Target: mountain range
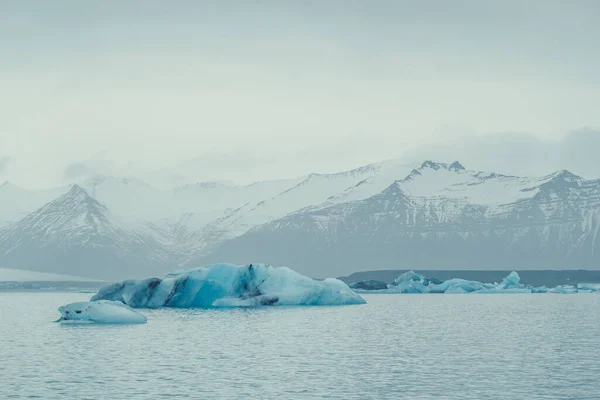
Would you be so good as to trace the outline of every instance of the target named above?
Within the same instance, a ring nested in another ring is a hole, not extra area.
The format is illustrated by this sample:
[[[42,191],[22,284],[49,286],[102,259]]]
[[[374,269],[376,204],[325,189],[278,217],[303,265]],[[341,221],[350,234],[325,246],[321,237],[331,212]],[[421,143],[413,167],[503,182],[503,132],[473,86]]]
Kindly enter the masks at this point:
[[[259,182],[249,185],[205,182],[168,189],[159,189],[139,180],[99,176],[68,186],[42,191],[28,190],[7,182],[0,186],[0,267],[72,275],[110,280],[163,274],[174,269],[214,262],[250,263],[261,262],[287,266],[314,277],[347,275],[355,271],[373,269],[600,269],[600,179],[588,180],[564,170],[542,177],[521,177],[467,169],[460,162],[444,163],[428,161],[416,166],[392,160],[334,174],[312,174],[297,178]]]

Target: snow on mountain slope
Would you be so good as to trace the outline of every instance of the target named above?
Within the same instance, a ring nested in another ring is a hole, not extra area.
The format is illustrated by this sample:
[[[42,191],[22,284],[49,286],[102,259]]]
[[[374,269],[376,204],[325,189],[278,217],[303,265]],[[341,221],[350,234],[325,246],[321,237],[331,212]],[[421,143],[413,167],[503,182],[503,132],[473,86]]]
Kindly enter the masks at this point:
[[[248,185],[240,186],[206,182],[180,187],[175,190],[176,200],[183,214],[187,214],[185,225],[194,230],[201,229],[210,222],[226,218],[239,212],[238,210],[251,210],[255,208],[263,201],[270,199],[300,182],[303,178],[263,181]]]
[[[69,192],[42,207],[19,222],[19,228],[28,229],[30,233],[40,237],[49,242],[64,240],[59,235],[64,232],[74,235],[69,238],[70,240],[80,238],[87,241],[87,231],[97,231],[101,234],[111,233],[102,231],[111,228],[108,209],[89,196],[81,187],[74,185]]]
[[[397,181],[403,190],[410,196],[426,199],[447,198],[462,200],[474,204],[490,205],[495,204],[499,205],[509,203],[533,196],[524,190],[536,184],[537,180],[533,179],[467,170],[458,162],[449,164],[426,161],[419,167],[415,167],[394,161],[390,161],[377,173],[318,206],[322,208],[341,203],[366,199],[384,190],[392,183]],[[542,183],[550,179],[550,176],[539,179]]]
[[[394,220],[401,217],[406,219],[403,223],[424,228],[438,224],[450,224],[456,226],[478,223],[487,219],[505,220],[513,217],[520,203],[541,196],[555,186],[561,187],[561,182],[566,182],[570,185],[585,181],[563,171],[540,178],[529,178],[509,176],[465,169],[459,162],[448,164],[427,161],[415,168],[394,159],[336,175],[311,175],[293,187],[268,200],[262,201],[256,206],[250,204],[239,208],[226,217],[209,224],[195,234],[196,245],[188,253],[197,257],[208,256],[215,248],[231,239],[245,235],[255,229],[285,225],[297,215],[310,215],[315,228],[328,234],[317,236],[326,243],[334,242],[338,223],[356,212],[357,202],[379,197],[383,192],[396,192],[406,199],[407,209],[391,213]],[[532,220],[534,213],[547,215],[555,203],[551,201],[533,205],[521,214],[533,213],[519,218],[528,218],[529,223],[544,224],[545,220]],[[369,211],[360,211],[372,221],[376,221],[391,217],[372,205]],[[524,230],[513,234],[514,241],[528,232]],[[593,202],[594,194],[586,193],[589,202]],[[569,204],[569,200],[563,199],[559,205]],[[471,233],[463,232],[461,237],[468,237]],[[541,236],[549,235],[547,230]]]
[[[203,235],[205,228],[211,222],[224,217],[239,207],[253,207],[265,198],[269,198],[296,184],[300,179],[266,181],[244,186],[214,182],[201,182],[196,184],[186,185],[170,190],[158,189],[138,180],[99,176],[80,183],[90,195],[110,210],[113,216],[118,216],[120,221],[130,229],[152,238],[162,246],[171,250],[179,257],[183,257],[209,245],[221,237],[213,231]]]
[[[372,164],[356,169],[334,174],[311,174],[292,186],[269,197],[257,197],[260,201],[250,202],[235,210],[225,217],[212,224],[210,229],[223,232],[230,238],[242,234],[250,229],[304,208],[323,203],[333,196],[355,185],[366,178],[372,176],[383,168],[385,164]]]
[[[454,218],[464,217],[467,210],[471,212],[478,210],[483,212],[482,217],[489,218],[502,218],[520,211],[533,213],[527,219],[545,222],[550,218],[583,218],[583,214],[600,206],[600,180],[588,181],[567,171],[562,171],[539,178],[528,178],[466,170],[458,163],[449,164],[434,163],[427,161],[419,168],[412,171],[406,178],[394,182],[399,192],[421,210],[430,221],[437,223],[450,221]],[[311,210],[330,209],[336,204],[326,203]],[[453,207],[455,214],[447,216],[444,210]],[[535,213],[540,214],[535,218]]]
[[[452,199],[461,199],[472,204],[486,205],[511,203],[532,195],[522,191],[532,184],[531,179],[484,172],[467,170],[458,162],[449,165],[427,161],[419,168],[414,170],[404,179],[399,182],[400,186],[409,196],[421,198],[437,198],[442,197]]]
[[[310,210],[318,210],[345,203],[367,199],[386,189],[392,182],[396,182],[400,188],[406,195],[438,215],[450,218],[457,215],[463,206],[484,206],[488,216],[504,212],[511,204],[533,198],[539,193],[549,189],[559,182],[566,182],[580,190],[585,190],[585,186],[597,188],[595,181],[587,181],[567,171],[562,171],[539,178],[530,178],[505,175],[465,169],[459,162],[449,164],[426,161],[419,167],[414,169],[404,177],[399,177],[406,171],[407,166],[390,163],[379,173],[368,178],[351,188],[321,204],[311,207]],[[550,203],[545,206],[546,212],[550,212]],[[592,202],[594,198],[593,193],[587,193]]]
[[[407,176],[415,166],[412,164],[407,164],[400,160],[389,160],[377,164],[373,164],[371,169],[373,173],[367,176],[362,180],[331,197],[321,204],[314,204],[314,206],[323,207],[341,203],[364,199],[372,196],[386,189],[390,184]]]
[[[600,207],[600,181],[587,181],[564,170],[541,178],[521,178],[465,170],[459,163],[447,164],[427,162],[406,177],[390,183],[381,192],[362,199],[351,190],[318,206],[305,208],[250,230],[232,240],[225,241],[198,262],[213,262],[220,259],[238,263],[243,259],[263,261],[267,258],[274,263],[290,266],[312,276],[325,277],[324,269],[336,268],[336,272],[376,268],[484,268],[599,268],[600,252],[596,251],[598,230],[596,220]],[[358,200],[339,202],[344,197]]]

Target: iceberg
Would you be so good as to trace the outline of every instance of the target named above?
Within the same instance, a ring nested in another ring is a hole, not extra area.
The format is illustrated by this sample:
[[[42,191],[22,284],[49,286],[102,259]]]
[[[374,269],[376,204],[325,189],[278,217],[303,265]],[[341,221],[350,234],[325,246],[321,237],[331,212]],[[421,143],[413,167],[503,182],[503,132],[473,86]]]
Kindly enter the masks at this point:
[[[409,271],[397,277],[388,287],[387,292],[394,293],[469,293],[480,290],[485,289],[485,286],[481,283],[476,281],[472,281],[456,278],[444,281],[432,278],[428,278],[413,271]]]
[[[61,314],[61,318],[56,322],[69,323],[88,323],[111,324],[140,324],[148,322],[146,317],[121,302],[116,301],[98,300],[100,301],[82,302],[77,302],[62,306],[58,309]]]
[[[400,293],[404,294],[431,293],[460,294],[475,293],[479,294],[500,293],[508,294],[525,293],[553,293],[560,294],[583,293],[600,293],[600,284],[578,284],[577,286],[565,285],[550,288],[543,286],[537,287],[520,283],[520,277],[516,271],[509,273],[501,282],[493,283],[485,283],[457,278],[442,281],[427,277],[414,271],[409,271],[398,276],[395,280],[384,287],[382,284],[372,285],[373,281],[357,282],[350,285],[353,290],[358,293]]]
[[[592,291],[592,292],[596,291],[600,292],[600,283],[581,283],[577,284],[577,290]]]
[[[464,289],[461,285],[457,284],[457,285],[450,286],[444,293],[449,294],[462,294],[469,293],[468,291]]]
[[[230,264],[216,264],[196,268],[184,269],[173,272],[160,279],[154,278],[139,280],[128,280],[102,287],[96,295],[92,297],[92,301],[107,300],[120,302],[134,308],[158,308],[163,307],[186,308],[238,307],[277,306],[347,305],[367,303],[362,297],[353,291],[343,282],[337,279],[330,278],[320,281],[302,275],[286,267],[274,267],[263,264],[253,264],[242,266]]]

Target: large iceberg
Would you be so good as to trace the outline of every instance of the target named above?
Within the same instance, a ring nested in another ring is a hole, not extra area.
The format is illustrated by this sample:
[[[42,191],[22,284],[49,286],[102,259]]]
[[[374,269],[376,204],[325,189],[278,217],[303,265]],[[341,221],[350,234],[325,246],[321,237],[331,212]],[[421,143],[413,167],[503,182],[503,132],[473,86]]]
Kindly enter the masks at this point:
[[[102,287],[91,301],[104,300],[118,301],[135,308],[151,308],[166,307],[191,308],[233,307],[316,305],[336,305],[365,304],[365,300],[340,280],[331,278],[320,281],[304,276],[288,268],[257,264],[242,266],[227,264],[217,264],[196,268],[180,270],[166,275],[163,279],[155,278],[140,280],[129,280]]]
[[[600,284],[580,284],[576,286],[565,285],[549,288],[544,286],[537,287],[520,283],[520,278],[517,272],[513,271],[504,278],[501,282],[493,283],[485,283],[456,278],[443,281],[432,278],[428,278],[414,271],[409,271],[402,274],[384,288],[379,283],[376,290],[370,281],[353,283],[350,287],[359,293],[435,293],[456,294],[475,293],[479,294],[492,293],[560,293],[558,294],[600,292]]]
[[[57,322],[68,323],[89,323],[112,324],[139,324],[148,322],[146,317],[126,305],[121,302],[116,301],[98,300],[100,301],[82,302],[75,302],[58,308],[61,314],[61,318]]]

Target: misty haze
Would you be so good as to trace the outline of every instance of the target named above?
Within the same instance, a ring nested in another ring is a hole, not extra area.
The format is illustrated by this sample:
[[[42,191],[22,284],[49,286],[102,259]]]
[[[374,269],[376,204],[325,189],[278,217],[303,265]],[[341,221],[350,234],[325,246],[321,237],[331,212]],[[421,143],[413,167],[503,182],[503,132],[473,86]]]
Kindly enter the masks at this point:
[[[203,398],[278,399],[328,398],[491,399],[597,399],[600,362],[594,351],[600,341],[600,76],[600,3],[592,1],[361,1],[107,1],[97,2],[6,0],[0,6],[0,398],[95,399]]]

